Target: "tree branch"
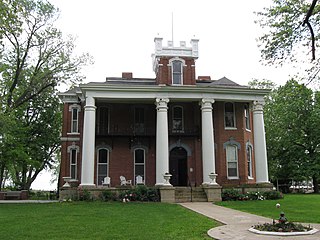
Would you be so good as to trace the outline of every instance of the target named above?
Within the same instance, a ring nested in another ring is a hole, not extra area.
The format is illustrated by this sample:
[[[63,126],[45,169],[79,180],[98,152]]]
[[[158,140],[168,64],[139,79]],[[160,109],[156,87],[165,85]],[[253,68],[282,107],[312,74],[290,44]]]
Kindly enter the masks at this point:
[[[311,41],[312,47],[311,52],[312,50],[312,61],[315,60],[315,38],[313,29],[309,21],[309,19],[311,16],[316,4],[318,0],[313,0],[313,1],[309,9],[302,25],[303,27],[306,23],[310,31],[311,37]]]

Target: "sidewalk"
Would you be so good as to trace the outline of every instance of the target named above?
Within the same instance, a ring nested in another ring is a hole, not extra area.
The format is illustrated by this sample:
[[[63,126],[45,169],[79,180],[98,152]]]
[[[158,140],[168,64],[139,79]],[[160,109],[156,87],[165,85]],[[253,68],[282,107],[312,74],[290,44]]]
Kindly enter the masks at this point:
[[[237,240],[255,240],[260,239],[265,240],[273,240],[278,239],[282,240],[301,239],[305,240],[320,239],[320,231],[313,235],[289,236],[285,237],[277,236],[270,236],[257,234],[249,232],[248,229],[254,225],[260,223],[264,223],[266,222],[271,223],[272,219],[267,218],[223,207],[218,206],[208,202],[189,202],[185,203],[181,203],[180,205],[189,209],[196,212],[218,221],[225,225],[210,229],[208,232],[209,236],[215,239],[228,240],[228,239]],[[320,230],[320,224],[311,224],[311,226],[319,230]]]

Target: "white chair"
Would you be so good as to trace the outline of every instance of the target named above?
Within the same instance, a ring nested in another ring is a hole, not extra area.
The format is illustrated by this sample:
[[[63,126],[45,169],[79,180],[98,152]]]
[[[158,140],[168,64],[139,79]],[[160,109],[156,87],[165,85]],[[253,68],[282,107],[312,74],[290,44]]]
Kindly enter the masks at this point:
[[[136,177],[136,185],[144,185],[144,181],[142,176],[138,175]]]
[[[111,180],[111,178],[109,177],[105,177],[103,181],[102,180],[102,185],[105,186],[110,186]]]
[[[120,182],[121,186],[132,185],[132,180],[125,180],[127,179],[123,176],[120,176]]]

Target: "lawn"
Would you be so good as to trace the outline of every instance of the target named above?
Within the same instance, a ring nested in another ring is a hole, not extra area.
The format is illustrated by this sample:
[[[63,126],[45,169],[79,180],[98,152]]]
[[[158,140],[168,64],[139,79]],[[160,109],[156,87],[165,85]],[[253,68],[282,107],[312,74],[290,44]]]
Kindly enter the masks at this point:
[[[70,203],[30,204],[0,204],[0,227],[1,239],[110,239],[172,239],[210,239],[206,233],[209,229],[219,225],[217,222],[175,204],[151,203],[121,203],[89,202],[74,202]]]
[[[283,199],[278,200],[250,201],[226,201],[216,204],[218,205],[228,207],[234,209],[259,215],[267,217],[274,219],[278,219],[281,211],[283,211],[288,221],[310,223],[320,223],[320,194],[286,194]],[[280,209],[276,208],[276,203],[280,203]]]

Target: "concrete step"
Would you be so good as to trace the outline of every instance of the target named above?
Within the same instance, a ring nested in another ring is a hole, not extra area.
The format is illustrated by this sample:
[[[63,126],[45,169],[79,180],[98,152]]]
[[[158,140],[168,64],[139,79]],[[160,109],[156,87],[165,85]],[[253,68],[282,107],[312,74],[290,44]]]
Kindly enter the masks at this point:
[[[200,187],[192,187],[194,188],[188,187],[176,187],[175,190],[175,201],[178,202],[207,202],[207,198],[206,194],[202,188]]]

